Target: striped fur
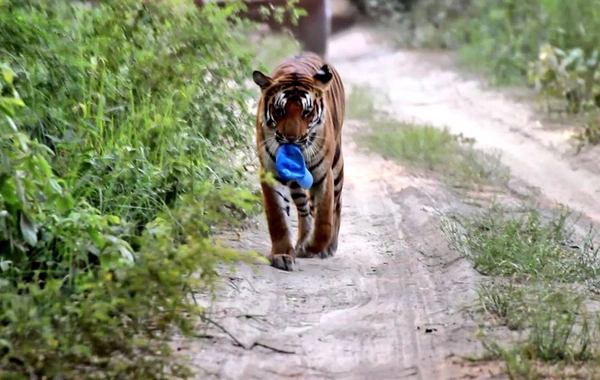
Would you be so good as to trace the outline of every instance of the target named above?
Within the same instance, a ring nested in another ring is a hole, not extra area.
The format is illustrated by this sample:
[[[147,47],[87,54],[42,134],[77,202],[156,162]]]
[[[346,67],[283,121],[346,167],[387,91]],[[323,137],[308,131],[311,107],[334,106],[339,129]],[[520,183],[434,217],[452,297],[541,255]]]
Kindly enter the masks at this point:
[[[269,257],[272,266],[285,270],[294,270],[295,257],[312,257],[317,254],[322,258],[333,256],[338,246],[344,177],[342,146],[342,128],[345,112],[345,91],[337,71],[314,53],[306,53],[284,60],[269,77],[258,71],[253,71],[253,81],[262,89],[257,111],[256,128],[256,140],[261,169],[271,173],[276,179],[274,184],[261,180],[263,199],[272,245]],[[314,179],[313,187],[307,193],[294,181],[286,183],[276,176],[275,159],[280,144],[292,142],[300,147]],[[292,202],[298,211],[299,226],[296,246],[292,246],[290,215]]]

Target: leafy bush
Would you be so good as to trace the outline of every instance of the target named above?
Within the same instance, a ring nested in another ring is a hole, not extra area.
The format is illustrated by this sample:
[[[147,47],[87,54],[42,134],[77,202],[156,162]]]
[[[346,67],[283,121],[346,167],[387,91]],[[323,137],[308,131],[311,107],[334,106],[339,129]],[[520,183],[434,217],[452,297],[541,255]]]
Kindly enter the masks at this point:
[[[250,192],[240,164],[247,155],[252,120],[247,105],[250,93],[242,85],[252,68],[252,56],[246,42],[246,32],[252,25],[236,16],[241,5],[233,3],[223,8],[208,5],[199,10],[190,0],[155,1],[109,0],[90,6],[65,0],[0,1],[0,220],[0,373],[9,377],[159,378],[166,375],[186,377],[186,368],[170,358],[168,341],[173,329],[188,333],[191,317],[199,312],[187,297],[192,289],[211,286],[217,276],[215,269],[219,262],[253,258],[216,245],[209,236],[217,224],[232,223],[257,211],[257,200]]]
[[[454,48],[464,43],[464,31],[462,25],[467,21],[464,17],[470,9],[472,0],[409,0],[405,1],[391,0],[372,0],[367,3],[365,12],[378,20],[378,24],[382,25],[389,30],[393,30],[392,38],[402,47],[417,48]]]

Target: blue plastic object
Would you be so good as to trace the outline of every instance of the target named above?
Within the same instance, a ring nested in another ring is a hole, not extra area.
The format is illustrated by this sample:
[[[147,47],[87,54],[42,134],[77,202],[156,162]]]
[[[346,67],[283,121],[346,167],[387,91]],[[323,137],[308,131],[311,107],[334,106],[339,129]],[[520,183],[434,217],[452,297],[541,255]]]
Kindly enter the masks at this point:
[[[280,177],[286,182],[294,180],[304,189],[310,189],[313,183],[313,177],[306,167],[306,164],[300,148],[293,144],[284,144],[279,149],[276,158],[276,169]]]

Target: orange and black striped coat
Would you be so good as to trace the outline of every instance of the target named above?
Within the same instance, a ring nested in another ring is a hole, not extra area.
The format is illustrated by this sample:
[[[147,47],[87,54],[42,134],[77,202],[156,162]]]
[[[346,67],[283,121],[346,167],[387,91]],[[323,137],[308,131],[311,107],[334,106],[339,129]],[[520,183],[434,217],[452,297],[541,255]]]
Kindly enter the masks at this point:
[[[253,80],[262,90],[257,110],[256,127],[256,142],[261,169],[270,172],[277,180],[273,183],[261,180],[263,200],[272,246],[269,258],[272,265],[280,269],[293,270],[296,257],[312,257],[316,255],[325,258],[334,255],[338,246],[344,177],[344,167],[342,149],[342,129],[345,113],[345,93],[343,84],[337,71],[314,53],[306,53],[286,59],[269,76],[257,71],[253,71]],[[286,183],[276,175],[275,160],[279,147],[285,143],[292,143],[300,147],[314,182],[308,193],[294,181]],[[292,202],[298,211],[299,226],[296,246],[292,245],[290,215]]]

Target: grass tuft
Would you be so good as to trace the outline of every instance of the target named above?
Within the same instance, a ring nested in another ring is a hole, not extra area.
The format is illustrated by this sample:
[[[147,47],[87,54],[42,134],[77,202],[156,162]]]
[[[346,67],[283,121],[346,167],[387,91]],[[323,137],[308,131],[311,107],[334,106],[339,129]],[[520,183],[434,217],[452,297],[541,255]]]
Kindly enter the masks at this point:
[[[472,261],[476,269],[491,278],[477,288],[479,310],[484,318],[482,328],[489,331],[483,334],[482,339],[490,354],[504,362],[507,374],[511,379],[542,378],[547,375],[562,376],[570,372],[575,376],[600,370],[600,320],[597,314],[600,307],[590,296],[597,291],[597,279],[600,267],[596,245],[597,235],[591,227],[587,234],[579,233],[576,224],[578,220],[566,207],[545,214],[537,207],[511,208],[495,205],[475,216],[464,216],[445,221],[442,227],[451,245]],[[506,334],[498,327],[504,327],[515,334]]]
[[[356,139],[360,141],[363,146],[386,157],[419,169],[431,170],[441,174],[456,187],[470,187],[499,182],[504,183],[508,177],[508,172],[500,166],[499,159],[486,156],[472,148],[474,141],[459,135],[452,135],[447,128],[439,128],[431,125],[415,124],[398,121],[392,117],[383,109],[376,109],[375,92],[366,87],[357,87],[350,91],[348,97],[348,117],[354,119],[362,121],[366,130],[356,134]],[[384,103],[380,100],[377,104]]]
[[[460,220],[446,227],[454,246],[462,252],[474,262],[475,269],[486,275],[499,276],[517,276],[521,278],[549,279],[564,282],[572,282],[594,278],[600,272],[600,263],[597,262],[599,249],[594,247],[593,240],[595,235],[592,231],[578,243],[573,242],[574,227],[568,222],[573,215],[567,208],[561,208],[550,221],[544,219],[537,208],[526,207],[516,210],[510,210],[500,207],[494,207],[471,219]]]

